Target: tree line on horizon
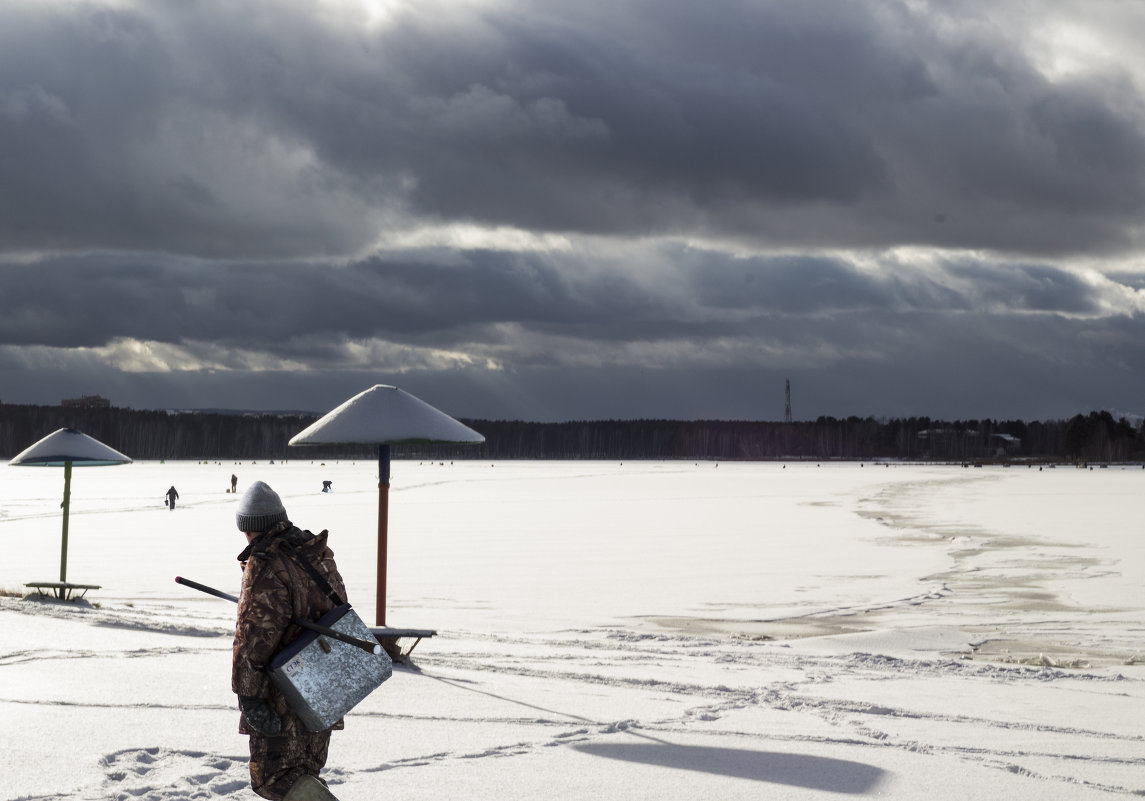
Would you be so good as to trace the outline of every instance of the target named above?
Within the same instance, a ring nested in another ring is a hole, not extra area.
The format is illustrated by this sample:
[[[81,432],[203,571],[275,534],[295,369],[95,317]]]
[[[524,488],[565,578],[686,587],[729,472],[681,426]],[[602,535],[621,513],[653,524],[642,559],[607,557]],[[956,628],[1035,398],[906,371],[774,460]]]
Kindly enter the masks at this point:
[[[951,462],[1028,460],[1081,462],[1123,462],[1145,460],[1145,422],[1137,426],[1104,410],[1064,420],[1028,421],[967,420],[945,421],[924,417],[894,418],[820,417],[813,421],[778,422],[768,421],[604,420],[551,423],[462,419],[464,423],[484,435],[487,441],[479,445],[394,445],[392,458],[521,460],[895,460]],[[58,428],[75,428],[136,460],[239,460],[317,458],[377,458],[377,447],[286,446],[289,439],[315,421],[318,415],[164,411],[117,408],[90,409],[0,403],[0,455],[7,460]]]

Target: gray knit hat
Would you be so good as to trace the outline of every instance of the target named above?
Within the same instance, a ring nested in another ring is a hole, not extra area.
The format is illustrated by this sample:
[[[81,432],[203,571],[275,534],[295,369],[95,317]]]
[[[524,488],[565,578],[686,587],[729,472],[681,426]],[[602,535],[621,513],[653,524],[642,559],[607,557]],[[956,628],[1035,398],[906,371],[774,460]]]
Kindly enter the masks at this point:
[[[262,481],[256,481],[247,488],[240,500],[236,513],[236,524],[241,532],[265,532],[277,523],[288,519],[286,511],[278,494]]]

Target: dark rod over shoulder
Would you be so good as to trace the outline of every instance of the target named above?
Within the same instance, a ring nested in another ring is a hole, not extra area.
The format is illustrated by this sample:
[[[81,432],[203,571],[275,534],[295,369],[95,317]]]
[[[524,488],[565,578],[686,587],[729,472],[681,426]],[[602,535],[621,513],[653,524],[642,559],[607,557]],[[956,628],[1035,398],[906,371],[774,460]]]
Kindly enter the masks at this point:
[[[182,584],[210,595],[237,603],[239,599],[235,596],[180,576],[175,576],[175,582]]]
[[[331,628],[297,618],[293,618],[292,622],[317,633],[336,639],[359,648],[375,655],[379,655],[383,651],[381,644],[360,639]]]
[[[378,656],[383,650],[380,644],[357,638],[334,629],[297,618],[293,618],[292,622],[302,627],[357,647]],[[237,597],[186,578],[179,576],[175,576],[176,582],[211,595],[236,603],[239,601]]]

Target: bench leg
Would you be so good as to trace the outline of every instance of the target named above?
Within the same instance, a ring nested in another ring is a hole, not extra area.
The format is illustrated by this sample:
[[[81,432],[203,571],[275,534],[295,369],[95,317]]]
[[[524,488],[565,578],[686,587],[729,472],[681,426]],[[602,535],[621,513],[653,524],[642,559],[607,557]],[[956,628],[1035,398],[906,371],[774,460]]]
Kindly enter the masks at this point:
[[[404,653],[404,659],[408,659],[417,645],[422,639],[421,637],[417,637],[412,646]]]
[[[380,637],[378,640],[386,654],[390,657],[391,662],[401,664],[405,658],[402,654],[401,649],[398,645],[398,638],[392,637]]]

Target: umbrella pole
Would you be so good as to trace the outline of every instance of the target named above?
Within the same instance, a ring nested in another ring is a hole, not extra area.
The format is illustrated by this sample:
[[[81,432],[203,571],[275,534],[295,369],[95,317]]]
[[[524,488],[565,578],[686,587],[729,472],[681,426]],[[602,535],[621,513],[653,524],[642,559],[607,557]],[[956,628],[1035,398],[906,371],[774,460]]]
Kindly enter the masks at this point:
[[[69,515],[70,505],[70,486],[73,462],[67,460],[64,467],[64,490],[62,506],[63,512],[60,575],[60,583],[66,582],[66,571]],[[59,592],[63,598],[64,588],[60,588]]]
[[[388,534],[388,497],[390,485],[390,446],[386,444],[379,444],[378,464],[379,468],[378,536],[378,562],[376,608],[376,626],[385,627]]]

